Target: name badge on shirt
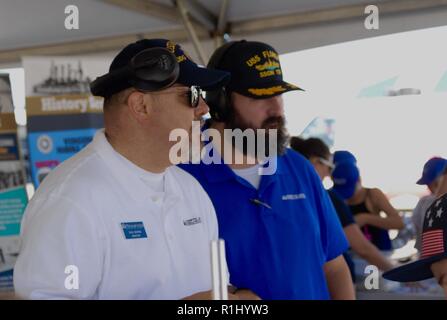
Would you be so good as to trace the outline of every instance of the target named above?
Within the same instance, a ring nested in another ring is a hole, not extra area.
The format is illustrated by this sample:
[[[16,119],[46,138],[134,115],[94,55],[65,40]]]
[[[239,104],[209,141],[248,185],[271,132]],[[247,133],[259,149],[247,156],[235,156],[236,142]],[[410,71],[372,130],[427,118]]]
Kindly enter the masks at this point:
[[[194,225],[200,223],[201,223],[201,219],[200,217],[196,217],[191,219],[185,220],[183,220],[183,224],[186,226],[189,226]]]
[[[147,238],[147,235],[144,227],[143,222],[122,222],[121,225],[124,235],[126,239],[130,239]]]

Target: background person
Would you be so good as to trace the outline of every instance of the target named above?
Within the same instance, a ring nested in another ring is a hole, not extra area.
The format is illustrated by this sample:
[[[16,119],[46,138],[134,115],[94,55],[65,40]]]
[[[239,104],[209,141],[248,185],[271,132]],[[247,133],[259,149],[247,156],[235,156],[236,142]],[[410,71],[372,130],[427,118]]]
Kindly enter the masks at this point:
[[[285,126],[284,110],[282,94],[300,88],[283,80],[278,53],[269,44],[242,40],[228,43],[216,50],[210,60],[208,67],[231,72],[231,81],[221,90],[208,92],[206,97],[212,118],[207,126],[218,131],[223,138],[225,129],[255,130],[266,129],[266,146],[272,138],[277,146],[268,159],[277,165],[274,172],[265,173],[266,163],[248,151],[250,146],[246,144],[237,145],[234,141],[211,142],[213,154],[222,150],[221,156],[226,159],[228,150],[218,145],[226,143],[230,145],[232,154],[238,153],[244,155],[242,163],[228,162],[220,164],[212,163],[189,164],[181,166],[198,179],[212,200],[218,217],[220,235],[227,243],[227,258],[232,284],[239,288],[248,288],[264,299],[354,299],[354,292],[349,270],[342,255],[348,245],[332,204],[314,169],[302,156],[287,148],[288,136]],[[254,145],[258,148],[264,147],[259,140]],[[274,140],[274,129],[277,134]]]
[[[352,216],[350,209],[338,195],[332,190],[328,190],[331,199],[341,223],[345,234],[351,248],[354,252],[372,265],[377,266],[381,271],[386,271],[392,268],[393,266],[369,240],[365,237]],[[323,141],[317,138],[302,139],[299,137],[292,137],[290,144],[294,150],[304,155],[312,164],[322,180],[330,175],[334,167],[331,154],[329,149]],[[350,268],[353,279],[355,282],[355,274],[353,262],[347,251],[344,255]]]
[[[337,165],[343,162],[349,162],[355,164],[357,164],[357,160],[355,156],[350,152],[346,150],[338,150],[334,152],[333,157],[333,161],[335,165]]]
[[[357,224],[361,227],[364,234],[378,249],[388,251],[392,249],[391,241],[388,232],[391,229],[401,229],[405,226],[397,210],[393,208],[386,196],[379,188],[366,188],[362,186],[359,170],[355,164],[349,161],[345,161],[337,165],[332,173],[332,178],[334,182],[333,190],[344,199],[349,206]],[[380,216],[381,211],[387,216],[385,217]]]
[[[419,260],[399,267],[382,274],[385,279],[402,282],[422,281],[428,279],[435,278],[436,280],[443,289],[447,298],[447,206],[447,194],[445,194],[433,202],[426,212],[424,219],[422,234],[422,251]]]
[[[426,185],[430,193],[419,200],[413,212],[412,217],[412,221],[415,228],[416,234],[416,241],[415,246],[420,253],[421,249],[421,237],[424,217],[426,212],[429,207],[437,197],[437,190],[439,189],[442,179],[443,173],[444,175],[447,168],[447,160],[439,157],[433,157],[425,163],[423,170],[422,176],[416,183],[420,185]]]

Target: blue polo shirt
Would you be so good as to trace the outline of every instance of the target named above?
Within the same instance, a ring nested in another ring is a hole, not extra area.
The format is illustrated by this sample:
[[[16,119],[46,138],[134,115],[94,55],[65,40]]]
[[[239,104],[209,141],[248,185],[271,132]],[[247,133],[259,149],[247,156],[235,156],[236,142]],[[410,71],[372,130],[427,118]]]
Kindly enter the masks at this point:
[[[285,154],[277,158],[277,169],[275,175],[262,175],[259,189],[255,189],[250,183],[235,174],[231,168],[225,164],[186,164],[179,166],[195,177],[201,184],[213,202],[217,215],[219,226],[219,235],[226,241],[226,255],[230,276],[230,282],[237,287],[251,289],[263,299],[330,299],[323,269],[325,263],[337,257],[347,250],[348,244],[333,206],[312,165],[303,157],[289,148]]]

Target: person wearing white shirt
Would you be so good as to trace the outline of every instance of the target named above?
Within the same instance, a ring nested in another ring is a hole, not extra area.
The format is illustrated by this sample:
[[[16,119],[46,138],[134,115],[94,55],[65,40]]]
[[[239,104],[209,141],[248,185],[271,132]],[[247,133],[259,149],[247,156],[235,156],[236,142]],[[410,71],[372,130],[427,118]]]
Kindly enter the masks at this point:
[[[14,285],[17,296],[26,299],[154,299],[209,298],[212,285],[210,251],[210,241],[218,239],[218,227],[214,209],[209,198],[198,182],[186,172],[172,165],[168,152],[176,141],[169,141],[169,133],[177,127],[191,132],[192,122],[208,112],[208,108],[199,94],[200,88],[221,86],[228,78],[228,73],[201,68],[191,61],[178,45],[163,39],[144,39],[128,45],[113,60],[109,73],[95,80],[91,86],[93,94],[104,97],[104,130],[99,130],[91,143],[77,154],[60,165],[45,178],[27,207],[21,228],[22,246],[14,271]]]

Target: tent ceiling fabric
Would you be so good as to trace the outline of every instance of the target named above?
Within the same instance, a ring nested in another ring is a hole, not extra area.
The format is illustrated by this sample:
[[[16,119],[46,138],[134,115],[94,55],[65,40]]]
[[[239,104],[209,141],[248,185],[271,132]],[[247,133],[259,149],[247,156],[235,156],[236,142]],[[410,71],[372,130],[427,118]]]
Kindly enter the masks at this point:
[[[33,46],[86,39],[105,37],[135,33],[144,33],[183,27],[181,19],[173,20],[158,18],[156,12],[151,16],[117,6],[111,3],[122,3],[126,5],[133,2],[144,3],[144,0],[136,1],[117,0],[111,2],[96,0],[0,0],[0,50]],[[230,23],[250,19],[269,16],[275,16],[287,13],[300,12],[352,4],[365,3],[365,1],[353,0],[279,0],[233,1],[229,0],[228,19]],[[79,9],[79,30],[65,30],[64,25],[65,14],[63,9],[70,4],[75,4]],[[218,17],[221,0],[196,0]],[[154,2],[172,9],[171,13],[175,16],[176,10],[172,0],[151,0],[145,2]]]
[[[173,28],[172,22],[123,9],[101,1],[89,0],[74,0],[70,1],[58,0],[0,0],[0,50],[71,41],[134,33],[150,30],[160,30]],[[74,3],[79,9],[79,30],[66,30],[64,26],[65,15],[64,11],[65,7]]]
[[[173,0],[0,0],[0,63],[18,61],[21,55],[38,54],[81,54],[116,50],[131,41],[144,37],[169,37],[176,41],[188,42],[189,36]],[[261,34],[273,31],[288,32],[292,29],[299,31],[304,26],[319,26],[340,21],[347,21],[354,18],[363,19],[364,15],[363,8],[369,4],[378,4],[381,13],[402,14],[427,10],[439,11],[440,7],[447,12],[447,0],[274,0],[228,0],[225,30],[235,37],[240,37],[255,33]],[[213,41],[213,34],[217,29],[218,18],[223,0],[184,0],[189,12],[189,17],[201,41]],[[76,5],[79,9],[79,30],[65,30],[64,23],[66,16],[64,10],[67,5]],[[395,32],[410,30],[409,24],[407,20]],[[426,19],[426,27],[434,26],[430,19]],[[319,45],[328,44],[323,42]]]
[[[293,13],[294,12],[302,12],[318,10],[327,8],[358,4],[367,4],[378,1],[364,0],[280,0],[273,1],[271,0],[241,1],[232,1],[228,9],[229,21],[234,22],[243,21],[248,19],[252,19]],[[220,0],[198,0],[206,7],[216,14],[219,12],[220,6]]]

